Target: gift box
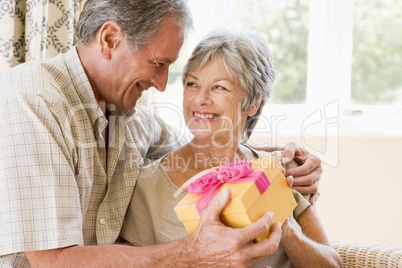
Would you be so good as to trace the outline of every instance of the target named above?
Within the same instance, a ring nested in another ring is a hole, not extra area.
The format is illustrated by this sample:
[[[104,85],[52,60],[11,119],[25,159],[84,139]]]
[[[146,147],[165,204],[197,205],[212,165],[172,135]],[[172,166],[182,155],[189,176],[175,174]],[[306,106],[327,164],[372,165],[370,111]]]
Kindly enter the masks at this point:
[[[230,202],[223,210],[220,216],[222,222],[226,225],[235,228],[241,228],[246,226],[257,220],[267,211],[272,211],[274,214],[273,222],[279,222],[283,223],[293,211],[297,204],[282,172],[282,167],[277,157],[273,157],[257,159],[252,161],[250,165],[252,166],[254,175],[262,171],[268,180],[268,187],[261,192],[259,182],[265,178],[259,178],[254,181],[245,181],[241,179],[238,181],[221,183],[218,194],[226,187],[230,187],[232,193]],[[199,223],[200,213],[197,203],[204,194],[187,193],[185,197],[176,205],[174,209],[179,219],[183,224],[189,234],[193,233]],[[214,170],[207,170],[189,180],[188,185],[190,181],[194,181]],[[269,236],[270,228],[267,233],[257,238],[258,241]]]

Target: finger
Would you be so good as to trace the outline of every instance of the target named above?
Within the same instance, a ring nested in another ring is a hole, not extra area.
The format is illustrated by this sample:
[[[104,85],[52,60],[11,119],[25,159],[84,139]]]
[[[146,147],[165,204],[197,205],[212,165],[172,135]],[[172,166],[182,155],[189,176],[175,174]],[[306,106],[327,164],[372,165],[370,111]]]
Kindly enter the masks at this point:
[[[279,222],[275,222],[272,226],[270,234],[268,238],[260,240],[259,242],[253,243],[248,244],[244,253],[250,260],[247,264],[253,267],[259,262],[266,257],[275,253],[279,246],[282,234],[281,227]]]
[[[318,192],[318,186],[315,184],[308,186],[294,186],[291,188],[297,191],[303,195],[308,194],[314,194]]]
[[[310,197],[309,201],[311,205],[314,205],[317,201],[320,196],[320,192],[318,191]]]
[[[272,225],[271,230],[271,232],[269,238],[267,239],[272,241],[270,242],[274,242],[278,244],[279,245],[281,238],[282,233],[281,226],[280,222],[276,222]],[[276,251],[272,253],[274,253],[277,251],[275,250]]]
[[[294,158],[295,155],[298,150],[298,146],[293,142],[290,142],[286,143],[284,151],[283,150],[282,164],[286,165],[290,163]]]
[[[285,178],[287,179],[286,180],[290,188],[292,187],[293,183],[293,176],[289,176]]]
[[[310,186],[318,179],[313,175],[316,173],[312,173],[310,174],[305,176],[299,177],[294,177],[293,182],[293,187],[302,186]]]
[[[322,169],[320,168],[316,169],[314,171],[307,175],[303,176],[299,176],[297,177],[293,176],[293,186],[310,186],[315,183],[319,182],[321,174],[322,174]],[[286,176],[288,176],[287,174]]]
[[[265,213],[262,217],[253,223],[241,229],[240,230],[240,234],[242,238],[243,236],[243,240],[245,243],[253,240],[263,235],[268,231],[270,226],[271,226],[273,218],[273,212],[270,211]]]
[[[260,240],[259,242],[252,245],[251,244],[251,249],[254,254],[255,258],[268,256],[273,254],[277,251],[279,244],[281,240],[282,232],[280,222],[274,222],[276,223],[272,224],[271,231],[269,237],[265,239]]]
[[[308,157],[304,164],[300,166],[292,168],[287,169],[285,175],[288,176],[292,175],[293,177],[305,176],[309,174],[314,171],[316,171],[317,175],[321,175],[322,171],[321,162],[321,160],[315,157]]]
[[[216,221],[220,221],[219,216],[225,206],[230,202],[231,198],[231,193],[230,188],[226,187],[225,187],[220,194],[214,197],[207,208],[201,213],[201,219],[208,220]]]

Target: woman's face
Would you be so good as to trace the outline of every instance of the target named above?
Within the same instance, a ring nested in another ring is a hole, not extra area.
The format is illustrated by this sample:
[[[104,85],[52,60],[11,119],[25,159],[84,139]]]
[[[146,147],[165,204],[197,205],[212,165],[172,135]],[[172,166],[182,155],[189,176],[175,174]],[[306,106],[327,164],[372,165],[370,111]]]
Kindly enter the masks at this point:
[[[202,69],[190,72],[185,80],[184,86],[183,107],[184,118],[187,126],[196,139],[215,143],[221,146],[225,144],[229,146],[228,142],[235,140],[240,138],[248,115],[253,116],[252,111],[242,112],[241,106],[244,96],[244,92],[240,85],[228,71],[220,59],[210,63]]]

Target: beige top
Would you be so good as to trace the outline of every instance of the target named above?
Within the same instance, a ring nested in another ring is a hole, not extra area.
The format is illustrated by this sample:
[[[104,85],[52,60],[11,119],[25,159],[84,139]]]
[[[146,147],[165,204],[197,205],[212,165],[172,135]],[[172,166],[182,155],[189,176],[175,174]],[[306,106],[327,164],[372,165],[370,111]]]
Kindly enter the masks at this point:
[[[177,198],[172,197],[178,188],[171,180],[161,166],[161,158],[148,166],[142,169],[137,182],[132,199],[127,211],[120,235],[129,242],[137,246],[145,246],[165,243],[180,239],[189,235],[183,225],[177,217],[173,209],[176,204],[187,194],[184,190]],[[267,265],[274,267],[292,267],[282,247],[279,247],[277,252],[258,263],[256,267]],[[299,224],[294,220],[310,205],[299,192],[293,191],[294,196],[298,204],[293,213],[288,219],[297,229],[301,231]],[[276,155],[281,159],[281,152],[268,153],[264,152],[256,152],[260,158],[269,156]]]

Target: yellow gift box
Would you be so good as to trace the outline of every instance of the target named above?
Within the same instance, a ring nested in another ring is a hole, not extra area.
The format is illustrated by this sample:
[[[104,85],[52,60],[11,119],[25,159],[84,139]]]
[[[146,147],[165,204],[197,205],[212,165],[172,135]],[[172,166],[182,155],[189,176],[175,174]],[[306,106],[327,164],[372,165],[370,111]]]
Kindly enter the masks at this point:
[[[221,188],[218,194],[226,187],[230,187],[232,195],[231,200],[228,205],[224,208],[220,216],[222,222],[226,225],[235,228],[242,228],[259,219],[265,212],[272,211],[274,214],[273,222],[279,222],[283,223],[293,211],[297,204],[282,172],[282,167],[277,157],[271,157],[258,159],[251,161],[254,171],[264,171],[267,177],[270,182],[269,186],[263,194],[260,193],[254,182],[238,182],[224,183]],[[196,204],[201,194],[186,193],[188,194],[176,205],[174,209],[179,219],[184,225],[188,233],[192,234],[197,227],[200,217],[196,208]],[[270,228],[267,233],[257,238],[258,240],[269,237]]]

